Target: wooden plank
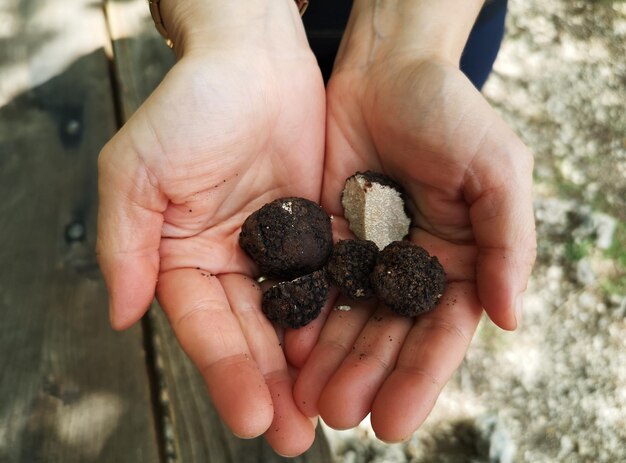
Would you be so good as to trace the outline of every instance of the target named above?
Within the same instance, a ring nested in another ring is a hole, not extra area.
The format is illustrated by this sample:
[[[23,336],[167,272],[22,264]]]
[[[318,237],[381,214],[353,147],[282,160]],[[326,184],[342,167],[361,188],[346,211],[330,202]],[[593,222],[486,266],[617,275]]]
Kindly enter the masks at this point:
[[[0,7],[4,24],[8,22],[10,35],[2,38],[0,69],[0,368],[0,462],[159,462],[159,457],[141,329],[116,334],[108,325],[106,292],[97,267],[94,250],[97,201],[96,158],[100,148],[116,129],[108,62],[103,46],[108,42],[103,14],[91,0],[4,1]]]
[[[187,463],[213,461],[221,463],[266,463],[281,462],[314,463],[331,461],[330,451],[327,442],[320,428],[316,441],[311,449],[299,458],[285,459],[275,454],[263,438],[244,440],[234,437],[220,420],[207,394],[206,388],[201,376],[180,348],[162,311],[155,305],[150,314],[161,386],[162,410],[164,427],[163,434],[167,437],[166,452],[168,462],[178,461]],[[116,65],[119,94],[123,97],[120,103],[125,118],[129,117],[151,92],[174,63],[174,53],[167,48],[153,26],[146,5],[142,0],[122,1],[109,0],[107,4],[107,14],[113,41],[113,51]],[[144,26],[137,31],[137,25]]]

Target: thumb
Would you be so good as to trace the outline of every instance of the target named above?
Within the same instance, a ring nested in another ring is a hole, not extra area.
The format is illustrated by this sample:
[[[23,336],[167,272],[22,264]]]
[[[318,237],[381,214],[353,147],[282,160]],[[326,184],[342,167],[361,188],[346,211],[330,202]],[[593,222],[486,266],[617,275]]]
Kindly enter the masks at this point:
[[[532,180],[533,158],[529,151],[503,121],[498,118],[485,135],[478,151],[468,169],[464,183],[465,194],[470,206],[470,219],[478,248],[477,267],[477,282],[479,299],[492,321],[504,329],[513,330],[519,325],[522,307],[522,294],[526,288],[536,255],[535,225],[532,204]]]
[[[167,205],[167,200],[158,190],[157,183],[137,154],[128,144],[122,132],[103,148],[98,160],[99,180],[99,201],[97,251],[98,259],[109,293],[109,313],[113,328],[121,330],[130,327],[144,315],[153,299],[159,270],[159,249],[163,219],[163,212]]]

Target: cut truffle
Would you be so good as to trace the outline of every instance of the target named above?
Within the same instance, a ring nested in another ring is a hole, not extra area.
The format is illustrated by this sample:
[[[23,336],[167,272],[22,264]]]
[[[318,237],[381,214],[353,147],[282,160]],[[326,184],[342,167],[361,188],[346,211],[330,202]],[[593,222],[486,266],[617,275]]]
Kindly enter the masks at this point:
[[[399,314],[406,316],[415,316],[429,311],[435,308],[445,289],[446,283],[446,273],[436,257],[430,256],[426,250],[407,241],[398,241],[390,244],[379,253],[377,261],[371,276],[371,281],[377,295],[390,309]]]
[[[396,182],[382,174],[370,171],[357,173],[346,180],[341,199],[344,210],[344,214],[349,223],[350,228],[359,239],[374,241],[380,250],[393,241],[400,240],[407,236],[411,221],[405,210],[403,190]]]
[[[259,267],[263,275],[268,277],[292,279],[310,273],[323,267],[332,251],[332,234],[330,217],[318,204],[304,198],[290,197],[278,199],[267,204],[249,216],[244,223],[239,238],[240,245]]]
[[[353,299],[366,299],[372,297],[374,293],[370,280],[370,275],[374,267],[378,253],[378,248],[374,242],[365,240],[343,240],[338,242],[334,245],[332,253],[327,263],[326,268],[327,275],[330,281],[345,295]]]
[[[262,310],[268,319],[285,328],[299,328],[308,324],[319,315],[327,299],[329,291],[329,284],[322,270],[318,270],[308,275],[302,276],[293,280],[279,283],[264,292],[262,300]]]

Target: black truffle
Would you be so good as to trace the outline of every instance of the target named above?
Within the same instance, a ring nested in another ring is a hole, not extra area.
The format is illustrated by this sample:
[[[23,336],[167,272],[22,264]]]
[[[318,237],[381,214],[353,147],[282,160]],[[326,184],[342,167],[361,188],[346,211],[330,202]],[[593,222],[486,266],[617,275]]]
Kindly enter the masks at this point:
[[[373,296],[374,292],[370,280],[370,275],[374,267],[378,253],[378,248],[374,242],[365,240],[341,240],[334,245],[332,253],[327,263],[326,268],[327,276],[332,283],[345,295],[353,299],[367,299]]]
[[[332,234],[330,216],[317,204],[304,198],[290,197],[278,199],[267,204],[249,216],[244,223],[239,238],[240,245],[259,267],[263,275],[268,277],[292,279],[310,273],[323,267],[332,250]]]
[[[320,313],[326,301],[329,291],[329,285],[322,270],[318,270],[308,275],[302,276],[293,280],[279,283],[264,292],[262,300],[262,310],[268,319],[285,328],[300,328],[315,319]]]
[[[426,250],[407,241],[397,241],[391,243],[380,252],[370,280],[378,297],[396,313],[406,316],[413,316],[430,311],[435,308],[445,289],[446,283],[446,273],[436,257],[431,257]]]
[[[349,227],[358,238],[375,242],[379,249],[382,249],[391,242],[402,239],[408,234],[411,221],[405,206],[405,195],[400,185],[383,174],[370,171],[358,172],[347,179],[342,192],[341,199],[345,217],[349,223]]]

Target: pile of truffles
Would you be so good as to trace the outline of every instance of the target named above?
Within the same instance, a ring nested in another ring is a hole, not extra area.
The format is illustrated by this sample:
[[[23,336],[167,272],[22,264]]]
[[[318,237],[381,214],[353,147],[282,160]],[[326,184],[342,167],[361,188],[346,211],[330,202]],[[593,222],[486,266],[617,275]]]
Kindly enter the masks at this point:
[[[318,204],[304,198],[290,197],[275,200],[263,206],[248,217],[244,223],[239,238],[240,247],[256,262],[264,278],[287,280],[272,287],[263,294],[262,309],[268,319],[284,327],[298,328],[307,324],[319,315],[329,293],[329,285],[322,270],[331,253],[333,247],[330,217]]]
[[[267,318],[283,327],[298,328],[307,324],[318,316],[326,302],[331,284],[337,287],[341,293],[353,300],[367,299],[376,296],[395,312],[405,316],[414,316],[434,309],[445,290],[446,275],[437,258],[429,255],[423,248],[403,240],[408,236],[411,220],[406,211],[403,191],[397,183],[382,174],[368,171],[363,173],[359,172],[347,179],[341,199],[346,219],[357,239],[339,241],[333,245],[330,217],[319,205],[307,199],[294,197],[278,199],[267,204],[249,216],[243,224],[239,239],[240,246],[256,263],[264,277],[281,280],[263,293],[262,309]]]

